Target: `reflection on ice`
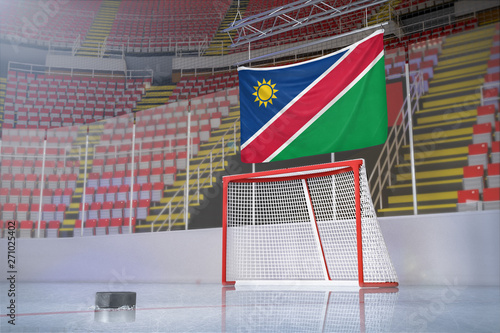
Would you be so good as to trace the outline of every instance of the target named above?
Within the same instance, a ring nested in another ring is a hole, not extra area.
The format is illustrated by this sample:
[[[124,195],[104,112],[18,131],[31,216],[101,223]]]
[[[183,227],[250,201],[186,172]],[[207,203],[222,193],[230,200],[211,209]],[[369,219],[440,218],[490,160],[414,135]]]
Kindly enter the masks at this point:
[[[20,291],[16,300],[16,326],[8,325],[5,312],[0,313],[0,332],[178,332],[383,332],[498,332],[500,327],[500,290],[497,285],[492,287],[456,286],[402,286],[398,289],[357,289],[310,286],[249,286],[229,288],[216,284],[127,284],[126,289],[137,291],[137,304],[135,310],[109,311],[105,312],[95,307],[95,295],[97,291],[116,291],[117,285],[105,283],[19,283],[15,287]],[[0,289],[5,291],[6,283],[0,282]]]
[[[266,287],[260,287],[257,289],[223,288],[223,308],[222,319],[223,331],[231,332],[240,331],[269,332],[358,332],[373,331],[382,332],[390,330],[395,307],[398,297],[398,288],[374,289],[361,289],[357,291],[337,291],[301,288],[286,290],[280,288]]]
[[[102,323],[127,323],[134,322],[136,317],[136,312],[135,307],[131,309],[99,309],[94,312],[94,321]]]

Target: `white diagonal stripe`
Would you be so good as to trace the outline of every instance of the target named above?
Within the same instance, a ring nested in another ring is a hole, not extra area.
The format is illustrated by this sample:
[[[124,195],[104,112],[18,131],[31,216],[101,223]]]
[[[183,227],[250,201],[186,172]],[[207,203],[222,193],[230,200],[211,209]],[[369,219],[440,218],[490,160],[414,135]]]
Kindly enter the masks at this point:
[[[341,98],[360,80],[367,74],[384,55],[384,49],[379,54],[352,82],[318,113],[312,118],[299,130],[291,137],[281,146],[273,153],[264,160],[264,162],[269,162],[283,150],[300,135],[313,123]]]

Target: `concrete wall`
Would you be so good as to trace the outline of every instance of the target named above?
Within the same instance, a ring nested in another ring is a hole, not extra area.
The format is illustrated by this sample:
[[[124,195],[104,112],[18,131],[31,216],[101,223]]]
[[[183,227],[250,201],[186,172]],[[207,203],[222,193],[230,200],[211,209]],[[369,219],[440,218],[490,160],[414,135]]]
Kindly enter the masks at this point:
[[[70,68],[91,70],[114,71],[126,71],[127,69],[126,63],[124,59],[101,58],[91,57],[84,57],[80,56],[74,57],[70,55],[69,56],[63,55],[50,54],[46,56],[46,61],[45,66],[53,68]]]
[[[154,73],[154,79],[153,83],[160,85],[168,84],[170,82],[172,75],[172,56],[138,56],[130,55],[125,57],[126,64],[128,70],[146,70],[151,69]]]
[[[462,0],[458,1],[454,4],[455,12],[455,16],[460,16],[470,14],[484,10],[494,8],[498,6],[498,1],[494,0]]]
[[[176,283],[219,283],[221,279],[221,228],[197,230],[109,236],[98,236],[82,238],[40,239],[16,239],[17,277],[19,281],[56,282],[103,282],[126,281],[130,283],[153,282]],[[500,285],[500,211],[485,211],[481,212],[426,215],[419,216],[380,218],[379,220],[390,254],[402,285],[444,285],[448,283],[464,285]],[[1,253],[6,253],[7,239],[0,239]],[[7,261],[5,257],[0,263],[0,271],[7,272]]]
[[[3,40],[0,43],[0,77],[7,77],[8,63],[11,61],[22,63],[40,65],[45,65],[46,57],[48,52],[47,49],[23,46],[16,43]],[[25,67],[28,69],[30,67]]]

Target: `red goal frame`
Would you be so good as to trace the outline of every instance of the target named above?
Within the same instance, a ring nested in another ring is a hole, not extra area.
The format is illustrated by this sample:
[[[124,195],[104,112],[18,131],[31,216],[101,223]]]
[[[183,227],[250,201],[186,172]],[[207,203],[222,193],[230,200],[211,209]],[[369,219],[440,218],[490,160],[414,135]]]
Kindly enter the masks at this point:
[[[222,266],[222,284],[226,286],[233,286],[237,281],[229,281],[226,279],[227,247],[227,212],[228,186],[229,182],[249,183],[266,182],[276,180],[285,180],[302,179],[311,178],[306,174],[275,178],[269,176],[312,171],[321,168],[335,168],[337,169],[324,172],[315,173],[314,176],[325,176],[352,171],[354,176],[354,183],[356,230],[358,277],[359,287],[398,287],[398,282],[365,282],[363,272],[363,256],[362,245],[361,222],[361,207],[360,176],[359,169],[364,163],[363,159],[352,160],[328,163],[324,164],[307,166],[276,170],[225,176],[223,179],[223,203]],[[320,241],[323,258],[323,260],[327,265],[322,243]],[[267,177],[262,179],[254,179],[257,177]],[[318,230],[318,225],[315,218],[316,229]],[[329,274],[328,279],[333,282]]]

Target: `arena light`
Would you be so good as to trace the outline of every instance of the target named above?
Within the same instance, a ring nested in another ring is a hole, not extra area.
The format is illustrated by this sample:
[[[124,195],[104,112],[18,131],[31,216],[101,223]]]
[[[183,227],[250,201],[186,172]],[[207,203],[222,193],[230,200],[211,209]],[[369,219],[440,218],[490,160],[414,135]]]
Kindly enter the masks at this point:
[[[235,47],[260,40],[268,37],[323,21],[348,14],[357,11],[382,4],[389,0],[382,0],[373,1],[369,0],[352,1],[348,4],[337,7],[331,6],[328,2],[320,0],[310,0],[308,1],[298,1],[254,15],[239,20],[235,20],[230,26],[222,31],[227,32],[233,43],[229,47]],[[239,37],[234,41],[229,33],[236,30]],[[306,14],[305,17],[298,14]]]
[[[309,43],[303,44],[286,49],[267,54],[239,62],[234,64],[236,66],[241,66],[241,65],[275,56],[286,53],[320,44],[331,41],[351,35],[361,33],[365,31],[379,29],[389,24],[389,22],[386,22],[379,24],[360,29],[354,30],[343,34],[331,36],[326,38],[313,41]]]

